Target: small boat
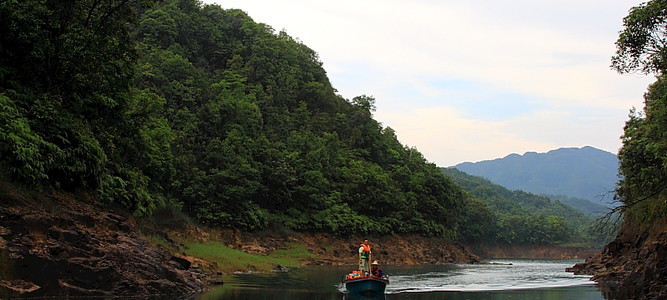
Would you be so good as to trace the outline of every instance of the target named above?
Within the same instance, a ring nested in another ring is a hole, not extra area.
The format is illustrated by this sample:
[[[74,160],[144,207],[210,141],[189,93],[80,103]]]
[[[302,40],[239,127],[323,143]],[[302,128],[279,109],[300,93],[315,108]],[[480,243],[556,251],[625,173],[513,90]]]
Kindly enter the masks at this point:
[[[349,294],[356,294],[368,297],[376,296],[380,295],[384,295],[386,286],[390,281],[385,277],[366,276],[361,272],[353,271],[353,272],[344,277],[342,282],[344,283],[346,289]]]

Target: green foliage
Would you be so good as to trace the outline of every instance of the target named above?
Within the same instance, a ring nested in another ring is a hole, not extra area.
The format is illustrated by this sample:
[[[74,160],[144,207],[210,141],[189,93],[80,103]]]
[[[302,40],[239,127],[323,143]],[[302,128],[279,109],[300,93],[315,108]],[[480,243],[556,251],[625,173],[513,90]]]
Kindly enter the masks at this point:
[[[181,207],[192,219],[208,225],[259,231],[276,222],[290,230],[323,231],[344,235],[408,233],[459,238],[466,195],[415,149],[402,146],[391,128],[384,128],[372,117],[376,98],[364,95],[347,100],[336,94],[328,79],[316,52],[284,33],[255,22],[241,10],[224,10],[216,5],[204,5],[195,0],[145,1],[79,0],[60,3],[38,0],[0,2],[0,109],[0,164],[19,180],[69,189],[84,188],[94,189],[102,200],[126,207],[138,215],[148,215],[164,204]],[[469,224],[483,216],[467,215]]]
[[[639,70],[645,73],[657,73],[657,81],[650,86],[645,96],[645,106],[642,112],[633,109],[624,128],[623,146],[619,152],[620,164],[620,173],[623,177],[618,184],[617,193],[619,200],[624,204],[619,208],[625,215],[625,220],[643,226],[667,215],[664,203],[667,197],[667,80],[665,73],[667,69],[667,48],[665,42],[667,15],[667,2],[654,0],[633,8],[624,20],[625,29],[621,32],[617,44],[617,53],[611,62],[621,74]]]
[[[143,54],[139,62],[141,69],[137,84],[167,100],[164,113],[176,136],[172,146],[176,171],[170,188],[172,197],[183,200],[183,207],[199,221],[212,225],[257,230],[265,228],[269,222],[278,222],[291,229],[334,232],[343,235],[358,233],[415,233],[456,237],[462,198],[461,191],[444,177],[415,150],[402,146],[391,129],[382,127],[371,117],[375,98],[363,95],[348,101],[336,95],[314,51],[282,32],[276,33],[268,26],[255,23],[240,10],[225,10],[213,5],[201,7],[187,1],[167,1],[144,13],[136,32]],[[161,32],[167,32],[167,38],[161,38]]]
[[[623,20],[624,26],[624,30],[620,32],[618,40],[616,42],[617,49],[616,54],[612,59],[612,67],[620,73],[626,73],[637,71],[647,74],[652,73],[663,73],[667,68],[667,49],[665,46],[667,42],[667,2],[662,0],[652,0],[631,9],[628,15]]]
[[[470,175],[453,168],[441,168],[442,172],[450,177],[466,191],[470,194],[463,212],[464,219],[463,231],[470,242],[478,242],[508,244],[537,245],[562,244],[575,244],[590,246],[602,246],[609,237],[593,230],[594,220],[580,212],[558,201],[553,201],[546,197],[524,192],[519,190],[510,191],[503,187],[492,183],[484,178]]]
[[[0,153],[3,158],[2,163],[3,169],[7,170],[10,175],[31,182],[35,182],[47,178],[46,171],[46,167],[47,161],[41,157],[49,155],[49,148],[56,151],[55,146],[46,142],[30,128],[30,123],[23,112],[16,106],[13,100],[4,95],[0,94]]]
[[[2,150],[1,164],[9,169],[11,175],[16,179],[35,184],[44,184],[66,189],[88,188],[97,189],[106,200],[124,204],[140,214],[149,212],[160,196],[149,191],[148,187],[157,187],[144,172],[156,164],[145,156],[159,156],[144,149],[128,149],[124,147],[144,146],[149,140],[155,148],[163,133],[155,130],[166,125],[158,116],[145,117],[140,113],[146,110],[155,111],[142,94],[131,91],[130,84],[135,71],[135,58],[134,45],[129,28],[138,16],[134,11],[151,5],[153,1],[132,1],[128,2],[80,0],[63,3],[38,0],[4,1],[0,3],[0,70],[0,93],[2,100],[1,128]]]
[[[643,114],[632,112],[626,124],[623,139],[623,146],[619,153],[621,161],[620,172],[624,177],[620,180],[617,193],[625,208],[644,201],[659,203],[667,198],[667,147],[667,84],[667,78],[662,74],[657,81],[649,87],[649,91],[645,96],[645,106]],[[639,218],[641,223],[646,223],[651,220],[667,215],[667,211],[662,204],[652,209],[647,209],[650,205],[642,205],[643,209],[637,208],[641,215],[647,214]]]

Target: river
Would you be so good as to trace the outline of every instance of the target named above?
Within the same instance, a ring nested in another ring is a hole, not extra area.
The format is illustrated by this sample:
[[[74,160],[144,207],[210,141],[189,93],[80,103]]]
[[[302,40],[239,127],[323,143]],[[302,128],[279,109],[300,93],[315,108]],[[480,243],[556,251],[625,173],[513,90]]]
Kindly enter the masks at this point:
[[[407,299],[424,300],[447,299],[463,300],[492,299],[573,299],[594,300],[605,299],[593,281],[589,281],[589,276],[576,276],[563,270],[581,261],[575,260],[491,260],[494,264],[457,265],[395,266],[382,266],[385,273],[389,275],[390,282],[383,297],[371,299]],[[305,266],[292,269],[287,272],[277,272],[227,275],[224,279],[225,285],[198,297],[194,300],[235,299],[352,299],[340,284],[341,276],[351,270],[352,266]]]

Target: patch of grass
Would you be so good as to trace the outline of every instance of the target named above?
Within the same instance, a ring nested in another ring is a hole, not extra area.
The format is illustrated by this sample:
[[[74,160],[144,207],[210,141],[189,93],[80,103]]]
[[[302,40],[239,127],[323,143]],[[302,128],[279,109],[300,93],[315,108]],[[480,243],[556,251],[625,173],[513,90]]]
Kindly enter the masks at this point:
[[[279,265],[285,267],[292,267],[300,265],[300,261],[314,257],[314,254],[308,252],[303,245],[296,243],[287,244],[291,249],[282,249],[276,250],[268,255],[260,255],[250,254],[230,248],[219,242],[210,241],[205,243],[193,242],[187,243],[184,252],[189,255],[217,263],[221,270],[226,272],[241,271],[265,271],[274,269]]]
[[[178,249],[174,248],[171,244],[161,237],[157,235],[148,235],[144,237],[154,245],[160,245],[172,252],[177,252]]]
[[[285,262],[282,265],[287,267],[299,265],[300,261],[307,259],[314,258],[315,254],[308,252],[304,245],[292,242],[287,244],[291,249],[279,249],[272,252],[269,256],[277,260]]]

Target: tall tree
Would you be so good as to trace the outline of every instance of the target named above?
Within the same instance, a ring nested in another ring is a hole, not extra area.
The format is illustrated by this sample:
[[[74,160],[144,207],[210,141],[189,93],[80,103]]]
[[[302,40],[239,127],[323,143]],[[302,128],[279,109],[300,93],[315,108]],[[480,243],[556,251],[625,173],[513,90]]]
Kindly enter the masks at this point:
[[[624,21],[625,27],[616,43],[617,51],[612,61],[612,66],[621,73],[637,72],[657,74],[657,81],[651,85],[645,96],[645,104],[643,112],[632,111],[624,129],[623,146],[619,153],[621,178],[617,190],[624,209],[642,203],[652,204],[654,199],[667,199],[667,76],[665,72],[667,68],[667,0],[653,0],[632,9]],[[649,218],[643,217],[644,220],[667,214],[667,210],[664,205],[658,205],[654,208],[644,208],[643,213],[650,214]]]
[[[137,209],[152,205],[146,189],[150,181],[137,166],[130,166],[132,161],[144,161],[151,148],[152,138],[158,138],[153,130],[166,124],[158,122],[149,125],[144,122],[151,118],[149,110],[161,101],[131,88],[136,57],[130,29],[138,18],[137,9],[144,9],[155,2],[148,0],[75,0],[71,1],[27,0],[25,1],[0,1],[0,95],[3,111],[0,115],[0,164],[14,176],[28,182],[49,184],[66,189],[103,187],[106,191],[102,194],[127,199],[122,201]],[[124,145],[136,145],[137,151],[128,151]]]
[[[612,58],[612,67],[620,73],[641,72],[645,74],[654,73],[662,74],[667,68],[667,1],[659,0],[653,0],[631,9],[628,15],[623,20],[625,29],[620,32],[618,40],[616,42],[617,49],[616,54]]]

